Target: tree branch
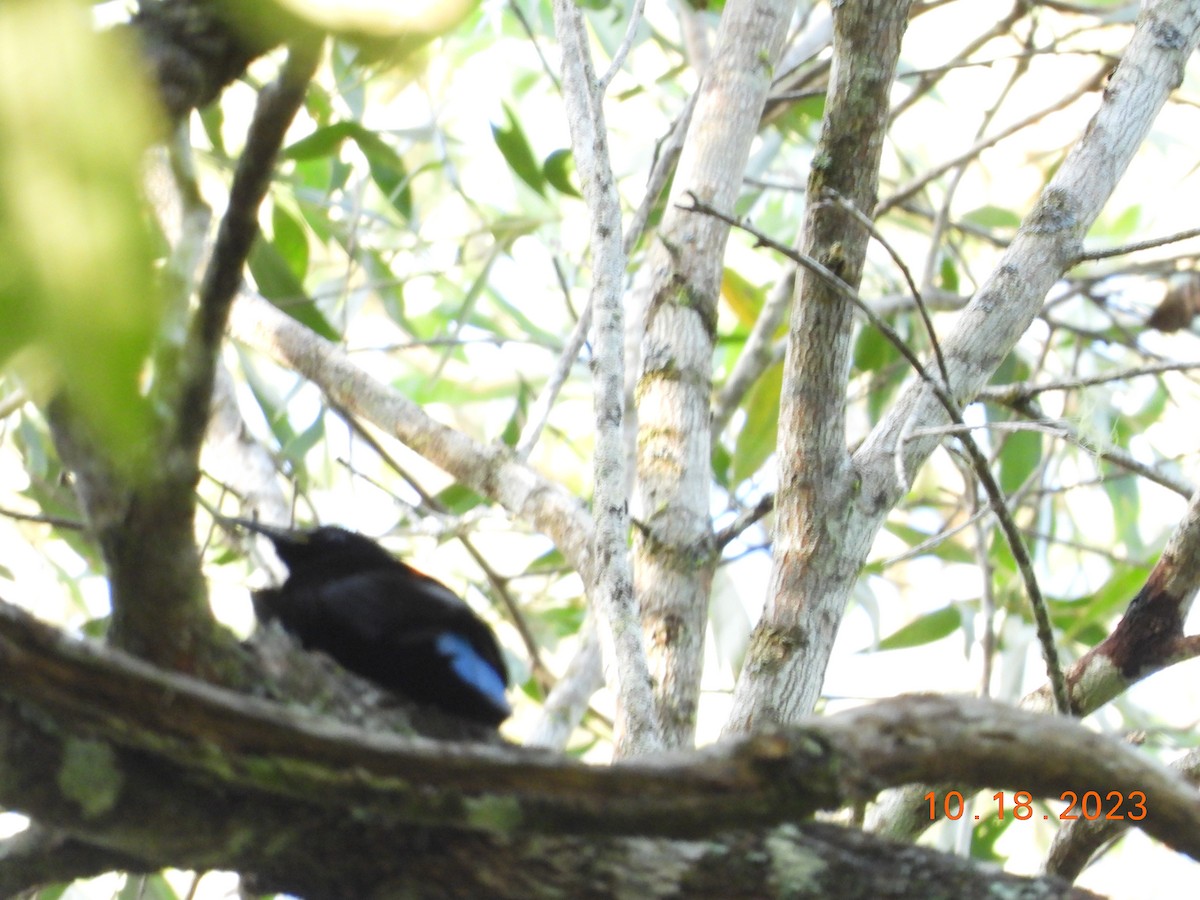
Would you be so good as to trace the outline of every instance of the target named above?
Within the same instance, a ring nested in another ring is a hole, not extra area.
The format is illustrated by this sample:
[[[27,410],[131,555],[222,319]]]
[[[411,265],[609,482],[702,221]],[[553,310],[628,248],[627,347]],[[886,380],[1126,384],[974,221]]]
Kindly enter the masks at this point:
[[[713,54],[700,87],[662,221],[644,267],[652,276],[636,393],[639,407],[637,511],[647,527],[635,535],[635,573],[666,746],[686,746],[693,741],[700,685],[707,606],[718,552],[713,539],[710,509],[712,363],[718,301],[728,227],[723,223],[691,214],[677,204],[686,191],[726,209],[735,200],[795,5],[781,0],[729,0],[723,11]]]
[[[570,0],[559,0],[554,4],[556,32],[563,51],[562,84],[575,157],[591,220],[590,240],[594,277],[590,303],[594,312],[596,336],[593,394],[596,441],[594,460],[593,516],[595,520],[595,564],[589,591],[603,624],[601,638],[610,648],[616,671],[609,677],[618,698],[617,755],[638,755],[657,748],[662,740],[635,598],[628,551],[628,502],[624,447],[624,335],[622,291],[626,258],[622,247],[620,204],[608,156],[607,135],[602,106],[603,86],[596,81],[581,10]]]
[[[432,419],[416,404],[373,379],[351,362],[344,350],[312,332],[263,299],[243,292],[232,308],[229,324],[232,336],[313,382],[336,404],[390,434],[473,490],[489,498],[550,537],[571,565],[584,577],[585,584],[592,583],[593,523],[578,499],[555,483],[515,460],[507,446],[482,446],[461,433]]]
[[[712,839],[731,828],[760,830],[868,798],[886,787],[938,777],[964,787],[988,785],[1056,800],[1064,790],[1143,791],[1151,813],[1138,826],[1169,846],[1200,859],[1200,798],[1186,781],[1142,753],[1066,718],[1039,716],[983,700],[920,695],[896,698],[823,719],[725,742],[698,752],[657,754],[611,766],[588,766],[570,758],[519,748],[445,743],[362,731],[159,670],[125,654],[68,638],[4,604],[0,616],[0,802],[115,853],[131,853],[149,864],[204,868],[218,863],[268,877],[290,890],[338,897],[400,877],[423,857],[465,844],[490,854],[536,835],[546,838],[654,836],[673,839]],[[326,894],[314,889],[317,878],[331,884],[355,867],[350,887]],[[239,812],[248,803],[257,810],[251,826]],[[1041,765],[1032,771],[1027,762],[1035,752]],[[406,852],[382,852],[391,841]]]
[[[727,732],[744,731],[771,721],[791,721],[811,711],[820,689],[834,631],[862,559],[843,545],[854,536],[843,527],[859,486],[846,445],[845,415],[854,307],[835,284],[809,267],[798,275],[789,328],[779,419],[779,475],[773,569],[764,613],[751,638],[747,659],[736,686]],[[830,189],[860,211],[875,208],[879,165],[888,122],[888,97],[909,12],[909,3],[867,2],[834,6],[834,60],[822,132],[810,174],[801,255],[827,271],[853,295],[861,278],[870,233],[841,207],[818,202]]]

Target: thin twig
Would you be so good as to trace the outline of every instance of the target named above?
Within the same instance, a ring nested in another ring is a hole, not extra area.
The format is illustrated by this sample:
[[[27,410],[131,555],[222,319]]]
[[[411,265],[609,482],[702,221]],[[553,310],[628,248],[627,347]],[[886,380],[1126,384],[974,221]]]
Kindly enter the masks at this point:
[[[946,186],[937,212],[933,219],[927,258],[921,284],[927,287],[931,285],[938,258],[943,246],[943,237],[949,224],[950,214],[958,188],[968,169],[969,164],[965,163],[955,169]],[[980,140],[990,128],[1001,107],[1014,87],[1028,70],[1030,57],[1022,53],[995,101],[984,114],[974,136],[975,141]],[[1029,30],[1026,42],[1027,49],[1033,39],[1034,29]]]
[[[189,453],[197,452],[207,426],[219,349],[226,327],[230,308],[243,280],[243,269],[258,232],[258,210],[268,190],[283,139],[305,97],[306,89],[320,59],[321,42],[304,40],[290,47],[286,61],[277,79],[261,92],[246,138],[245,149],[238,162],[231,187],[228,206],[220,224],[213,252],[200,289],[199,307],[183,351],[188,356],[175,406],[179,443]]]
[[[891,113],[891,118],[893,122],[906,111],[911,108],[937,84],[947,74],[959,66],[967,63],[973,54],[997,38],[1009,33],[1017,22],[1029,13],[1028,0],[1015,0],[1012,7],[1005,17],[996,21],[983,32],[972,39],[947,63],[940,67],[933,68],[919,75],[919,79],[913,90],[894,107]],[[932,4],[926,4],[924,8],[927,12],[931,8]]]
[[[1139,461],[1126,451],[1114,446],[1104,446],[1084,436],[1068,423],[1060,419],[1051,419],[1044,414],[1033,401],[1023,401],[1009,406],[1031,420],[1052,430],[1060,437],[1106,461],[1121,467],[1189,499],[1195,491],[1195,487],[1187,481],[1173,477]]]
[[[51,525],[59,528],[81,532],[86,530],[86,524],[82,521],[65,517],[42,513],[26,513],[6,508],[0,507],[0,516],[12,520]]]
[[[544,54],[536,33],[516,0],[509,0],[509,8],[516,18],[532,44],[544,70],[548,75],[555,89],[560,91],[561,87],[558,76]]]
[[[917,286],[908,267],[898,252],[880,232],[872,220],[868,217],[852,203],[831,188],[826,188],[827,197],[822,199],[819,203],[833,203],[848,213],[884,248],[900,271],[911,292],[918,311],[930,340],[942,380],[947,390],[951,390],[948,371],[935,329],[920,290]]]
[[[879,203],[873,213],[878,218],[898,205],[903,203],[946,172],[976,157],[984,151],[1010,136],[1040,121],[1049,115],[1067,107],[1089,92],[1096,90],[1112,67],[1106,63],[1104,67],[1074,90],[1053,104],[1038,111],[989,137],[977,141],[963,152],[926,172],[916,179],[901,187],[889,197]]]
[[[530,408],[528,419],[514,450],[520,460],[526,460],[539,439],[560,393],[585,344],[592,319],[592,301],[590,295],[546,383]],[[640,206],[634,213],[623,238],[623,251],[627,257],[640,239],[651,213],[674,168],[697,96],[693,94],[684,107],[661,146],[648,180],[646,193]],[[570,300],[569,291],[564,282],[563,286]]]
[[[978,394],[977,399],[1012,406],[1029,400],[1042,393],[1054,391],[1069,391],[1144,376],[1176,371],[1188,371],[1200,369],[1200,362],[1180,362],[1173,361],[1123,369],[1088,377],[1039,383],[1029,382],[1019,382],[996,386],[986,387]]]
[[[610,164],[602,106],[581,11],[572,0],[554,0],[555,29],[562,50],[563,96],[573,148],[591,224],[590,246],[593,266],[592,303],[596,325],[594,396],[596,434],[593,503],[595,522],[595,570],[589,589],[603,621],[602,640],[610,640],[616,666],[616,686],[620,701],[617,748],[620,755],[637,755],[660,747],[661,735],[627,550],[628,520],[624,444],[624,330],[621,300],[626,257],[621,241],[620,202]]]
[[[578,359],[586,340],[592,317],[592,305],[589,299],[574,327],[547,380],[529,410],[528,416],[515,448],[515,456],[522,461],[526,461],[539,440],[559,395]]]
[[[597,80],[596,89],[599,95],[603,95],[611,81],[622,67],[635,39],[637,30],[641,23],[645,4],[645,0],[635,0],[626,31],[621,43],[612,57],[608,70]]]
[[[992,474],[987,459],[969,433],[963,433],[959,438],[989,498],[1026,588],[1056,705],[1061,714],[1071,714],[1072,707],[1061,667],[1045,600],[1041,593],[1031,559],[1020,532],[1007,506],[1003,493]],[[773,249],[822,278],[849,302],[859,309],[910,364],[916,373],[926,384],[954,423],[964,425],[961,412],[956,401],[928,372],[915,354],[889,324],[874,313],[853,289],[821,263],[778,242],[737,218],[717,210],[688,193],[692,204],[691,210],[711,215],[752,235],[760,245]]]
[[[763,496],[754,507],[741,512],[735,520],[729,525],[717,532],[714,536],[717,547],[721,550],[751,526],[762,519],[774,509],[775,499],[775,493],[768,493]]]
[[[1121,256],[1186,240],[1200,236],[1200,227],[1179,232],[1164,237],[1145,240],[1105,250],[1087,251],[1079,255],[1075,260],[1076,264],[1081,262],[1101,260]]]

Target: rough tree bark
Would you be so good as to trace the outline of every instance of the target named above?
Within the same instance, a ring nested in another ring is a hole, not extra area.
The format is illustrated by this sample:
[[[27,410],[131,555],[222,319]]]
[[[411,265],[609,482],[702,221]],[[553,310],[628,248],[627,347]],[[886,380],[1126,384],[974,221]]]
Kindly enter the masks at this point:
[[[780,484],[772,582],[762,620],[754,631],[747,660],[737,687],[729,731],[746,730],[761,721],[785,721],[811,711],[819,693],[828,656],[847,598],[863,562],[862,556],[845,546],[855,533],[847,527],[859,480],[846,447],[845,408],[854,309],[824,280],[807,271],[797,279],[785,366],[779,429]],[[908,14],[908,3],[882,2],[834,6],[834,56],[824,124],[809,180],[803,251],[854,288],[860,281],[869,233],[832,199],[839,198],[864,211],[875,206],[879,162],[887,126],[888,98]]]
[[[39,846],[20,840],[0,854],[0,887],[22,888],[33,874],[54,871],[56,852],[65,847],[76,875],[118,866],[137,871],[168,866],[238,869],[261,889],[284,890],[310,898],[391,897],[415,891],[427,896],[549,897],[554,896],[876,896],[881,889],[896,896],[977,896],[1006,885],[1020,897],[1088,896],[1056,880],[998,876],[942,854],[880,840],[855,829],[802,821],[816,810],[858,803],[887,786],[944,774],[965,786],[984,782],[1055,799],[1065,788],[1143,791],[1154,809],[1140,825],[1170,846],[1200,859],[1200,799],[1187,781],[1133,749],[1065,718],[1038,716],[988,701],[934,696],[902,697],[795,727],[728,741],[697,753],[664,753],[613,766],[586,766],[560,754],[480,743],[458,745],[363,730],[175,675],[113,650],[65,637],[5,604],[0,609],[0,803],[29,812],[58,832]],[[1027,759],[1036,750],[1041,766],[1031,771]]]
[[[805,501],[824,515],[799,510],[780,517],[773,591],[766,614],[756,629],[748,661],[739,680],[729,730],[735,731],[768,721],[790,721],[811,711],[819,694],[832,643],[853,582],[886,515],[908,490],[912,477],[942,440],[925,429],[946,424],[946,412],[926,383],[916,379],[851,458],[847,456],[842,435],[841,401],[822,394],[845,369],[844,356],[836,366],[819,354],[806,354],[808,322],[831,322],[836,328],[819,333],[822,346],[845,347],[850,317],[821,306],[823,294],[802,292],[796,301],[784,392],[793,418],[780,434],[794,433],[795,449],[781,452],[781,486],[807,488],[813,495]],[[1180,84],[1184,65],[1200,38],[1200,10],[1192,3],[1165,0],[1149,5],[1140,15],[1133,37],[1104,92],[1099,109],[1085,133],[1062,164],[995,269],[961,315],[955,329],[940,342],[949,373],[949,392],[960,406],[974,398],[1032,321],[1052,285],[1079,257],[1083,239],[1172,90]],[[853,223],[836,243],[811,247],[813,256],[842,266],[860,226]],[[856,171],[857,148],[851,145],[849,158],[833,155],[815,173]],[[857,4],[840,7],[845,29]]]
[[[704,77],[668,203],[646,264],[653,276],[641,354],[641,368],[636,391],[638,412],[636,585],[666,745],[685,746],[693,741],[709,595],[719,552],[712,534],[710,511],[712,358],[727,225],[679,207],[688,194],[726,209],[735,199],[794,6],[779,0],[732,0],[726,6],[710,63]]]
[[[815,811],[860,804],[887,787],[947,779],[1056,797],[1064,789],[1142,791],[1155,812],[1141,824],[1158,840],[1200,859],[1200,801],[1186,781],[1130,748],[1062,719],[967,699],[910,696],[792,727],[812,706],[850,584],[881,521],[935,445],[933,438],[903,439],[914,427],[944,421],[927,388],[916,383],[857,454],[846,452],[843,401],[851,320],[849,310],[819,278],[798,280],[784,403],[779,553],[773,596],[739,687],[731,731],[762,728],[700,752],[649,755],[612,767],[587,767],[561,755],[509,747],[405,710],[379,734],[355,726],[378,722],[360,684],[308,660],[315,679],[336,686],[350,725],[166,670],[184,670],[220,683],[243,683],[247,669],[270,676],[261,694],[314,700],[300,685],[277,681],[267,649],[237,651],[204,613],[191,521],[196,462],[227,313],[233,334],[312,380],[321,390],[547,535],[588,583],[596,583],[596,524],[577,499],[503,448],[479,446],[358,370],[342,353],[259,299],[234,296],[272,159],[315,57],[304,43],[263,100],[253,150],[242,162],[183,364],[168,387],[167,461],[152,494],[116,479],[64,410],[56,422],[60,449],[95,493],[88,508],[113,572],[118,637],[134,655],[67,638],[0,603],[0,804],[32,814],[39,827],[0,846],[0,893],[115,868],[148,872],[167,866],[238,869],[263,890],[283,889],[312,898],[404,896],[763,897],[981,896],[1002,889],[1021,897],[1086,896],[1060,881],[999,875],[946,856],[809,819]],[[716,552],[708,511],[712,337],[726,225],[671,204],[653,249],[655,288],[646,326],[640,387],[638,584],[667,745],[691,743],[705,609]],[[1194,4],[1162,0],[1145,11],[1093,126],[1059,171],[1001,265],[944,344],[955,399],[970,400],[1034,315],[1048,287],[1077,254],[1080,240],[1195,46],[1200,23]],[[804,248],[845,281],[856,284],[867,240],[863,228],[826,201],[829,188],[862,211],[872,210],[885,105],[908,4],[842,4],[835,6],[835,61],[824,138],[814,166]],[[730,0],[675,185],[718,209],[732,202],[788,21],[789,7],[764,0]],[[172,117],[210,99],[258,51],[225,28],[218,2],[147,3],[137,21]],[[1195,502],[1159,573],[1107,646],[1110,688],[1192,650],[1180,627],[1194,586]],[[195,663],[195,646],[231,649],[234,672]],[[476,738],[472,745],[415,737],[413,733]],[[610,307],[604,327],[619,335],[619,315]]]

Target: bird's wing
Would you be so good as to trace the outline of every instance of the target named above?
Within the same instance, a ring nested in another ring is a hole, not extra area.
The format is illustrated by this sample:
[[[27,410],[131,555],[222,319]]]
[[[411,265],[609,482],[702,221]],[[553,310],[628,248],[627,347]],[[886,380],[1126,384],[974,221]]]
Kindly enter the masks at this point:
[[[498,669],[483,657],[466,637],[454,632],[447,631],[439,634],[435,640],[436,651],[449,663],[453,671],[465,682],[473,686],[497,708],[507,715],[511,710],[506,697],[507,673],[503,668]]]
[[[439,652],[453,663],[465,653],[472,652],[498,675],[502,685],[507,685],[507,669],[495,639],[487,625],[480,620],[463,600],[439,582],[398,562],[396,568],[382,568],[346,576],[316,588],[313,606],[319,607],[317,627],[347,633],[365,643],[415,644],[423,641],[436,642],[443,634],[456,635],[463,644],[457,653],[450,651],[450,644],[438,646]]]
[[[501,676],[503,682],[506,686],[508,679],[506,667],[492,631],[470,608],[466,602],[442,583],[403,563],[397,562],[397,566],[408,576],[413,587],[414,596],[419,596],[423,602],[414,605],[414,616],[416,607],[428,611],[433,624],[445,624],[465,638],[476,653]]]

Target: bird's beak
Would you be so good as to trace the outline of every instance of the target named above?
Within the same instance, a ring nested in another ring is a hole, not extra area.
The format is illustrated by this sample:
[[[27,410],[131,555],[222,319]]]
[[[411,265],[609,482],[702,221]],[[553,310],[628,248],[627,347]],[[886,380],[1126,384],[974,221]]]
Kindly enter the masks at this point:
[[[243,528],[254,533],[263,535],[273,542],[294,546],[301,546],[308,543],[308,533],[278,526],[267,525],[259,521],[235,517],[221,517],[227,525]]]

